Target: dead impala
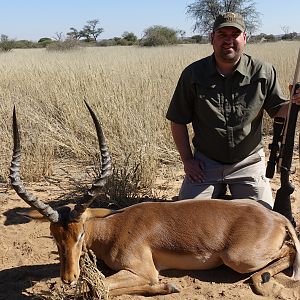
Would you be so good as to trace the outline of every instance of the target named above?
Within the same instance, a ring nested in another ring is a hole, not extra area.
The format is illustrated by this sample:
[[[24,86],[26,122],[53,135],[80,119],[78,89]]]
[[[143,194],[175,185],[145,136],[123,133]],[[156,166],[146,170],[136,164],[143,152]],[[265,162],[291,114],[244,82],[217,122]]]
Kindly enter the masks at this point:
[[[130,294],[166,294],[180,291],[171,284],[158,283],[159,271],[168,269],[195,270],[211,269],[224,264],[240,273],[248,273],[259,271],[250,276],[258,293],[264,294],[263,283],[271,276],[293,265],[293,280],[300,280],[300,244],[293,226],[285,217],[264,207],[252,200],[188,200],[173,202],[142,203],[117,211],[100,208],[89,208],[97,193],[104,186],[112,168],[111,161],[100,124],[91,108],[87,105],[95,125],[101,154],[101,173],[79,203],[72,209],[66,206],[55,210],[26,191],[20,178],[20,141],[15,110],[13,116],[14,148],[10,171],[11,184],[19,196],[34,209],[26,215],[33,219],[50,221],[50,229],[58,248],[60,259],[60,275],[63,282],[68,284],[75,283],[80,273],[79,263],[83,242],[94,252],[98,259],[102,260],[112,269],[119,272],[105,279],[105,284],[111,295]]]

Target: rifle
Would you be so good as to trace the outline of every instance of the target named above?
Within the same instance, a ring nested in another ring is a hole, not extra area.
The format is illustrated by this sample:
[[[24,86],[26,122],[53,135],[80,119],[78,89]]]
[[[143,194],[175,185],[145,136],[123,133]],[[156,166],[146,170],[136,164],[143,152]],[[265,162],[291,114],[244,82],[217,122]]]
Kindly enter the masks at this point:
[[[273,126],[273,139],[272,144],[269,145],[270,153],[266,171],[266,177],[273,178],[276,164],[277,164],[277,170],[280,174],[280,179],[281,185],[276,194],[274,207],[273,210],[285,216],[296,228],[296,223],[293,217],[291,207],[291,194],[294,192],[295,188],[289,178],[291,171],[293,155],[294,141],[297,122],[299,107],[298,105],[290,101],[287,115],[286,119],[280,118],[275,118]],[[299,51],[295,73],[292,88],[290,92],[290,99],[294,95],[296,90],[300,87],[300,83],[296,83],[299,75],[300,65],[300,48]]]

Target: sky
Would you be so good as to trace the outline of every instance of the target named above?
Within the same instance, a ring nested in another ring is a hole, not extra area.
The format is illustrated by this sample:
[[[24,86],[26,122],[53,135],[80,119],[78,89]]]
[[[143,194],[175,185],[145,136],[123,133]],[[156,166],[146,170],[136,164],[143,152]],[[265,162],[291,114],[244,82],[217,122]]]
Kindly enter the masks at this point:
[[[135,33],[139,38],[142,37],[144,29],[154,25],[160,25],[169,27],[177,30],[184,30],[187,37],[198,33],[193,31],[194,20],[187,16],[186,11],[187,5],[196,1],[192,0],[189,1],[177,0],[61,0],[0,0],[0,34],[4,34],[13,39],[19,40],[23,39],[37,41],[43,37],[48,37],[53,38],[62,33],[65,38],[71,26],[77,29],[82,29],[88,20],[99,19],[99,27],[103,27],[104,31],[100,36],[100,39],[119,37],[126,31]],[[299,0],[289,0],[285,1],[275,0],[261,0],[256,2],[256,8],[261,14],[262,26],[257,34],[262,32],[268,34],[283,34],[282,26],[287,26],[291,32],[300,32],[299,4]]]

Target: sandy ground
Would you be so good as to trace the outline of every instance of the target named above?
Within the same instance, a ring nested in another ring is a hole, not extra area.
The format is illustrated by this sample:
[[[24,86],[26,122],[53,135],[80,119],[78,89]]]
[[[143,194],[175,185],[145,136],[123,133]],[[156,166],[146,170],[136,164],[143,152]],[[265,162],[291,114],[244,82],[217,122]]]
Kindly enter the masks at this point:
[[[24,294],[24,290],[36,287],[35,292],[41,292],[41,289],[49,290],[51,284],[59,281],[59,264],[55,246],[50,236],[48,223],[40,223],[30,222],[16,213],[28,208],[27,204],[18,197],[13,190],[2,184],[0,188],[0,293],[0,299],[28,299],[32,297]],[[270,282],[266,284],[266,289],[271,295],[264,297],[256,295],[252,290],[248,282],[249,274],[245,275],[238,274],[226,267],[221,267],[215,270],[186,272],[180,271],[170,271],[160,275],[161,281],[173,283],[181,289],[181,293],[164,296],[146,297],[149,299],[169,300],[174,299],[246,299],[300,299],[300,284],[289,279],[289,272],[281,273],[272,278]],[[54,182],[62,182],[64,175],[58,173],[53,175],[52,181],[42,182],[33,186],[27,186],[31,191],[40,198],[47,201],[58,201],[66,192],[62,186],[58,187]],[[179,173],[173,172],[172,180],[162,177],[157,180],[157,188],[158,194],[165,195],[170,198],[177,194],[183,175]],[[299,202],[300,184],[299,176],[297,172],[291,177],[296,189],[292,196],[292,202],[293,210],[297,223],[300,224]],[[116,299],[146,299],[145,297],[125,295]],[[276,179],[272,180],[272,188],[276,191],[278,187],[278,174]],[[35,284],[42,284],[42,288]],[[44,292],[44,299],[51,299],[46,297]]]

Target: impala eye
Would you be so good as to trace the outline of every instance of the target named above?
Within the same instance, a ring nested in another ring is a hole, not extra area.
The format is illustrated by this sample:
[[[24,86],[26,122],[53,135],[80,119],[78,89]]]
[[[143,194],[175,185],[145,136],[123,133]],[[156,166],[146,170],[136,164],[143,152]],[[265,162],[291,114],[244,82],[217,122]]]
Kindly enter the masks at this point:
[[[83,240],[85,234],[84,230],[78,237],[78,242]]]

